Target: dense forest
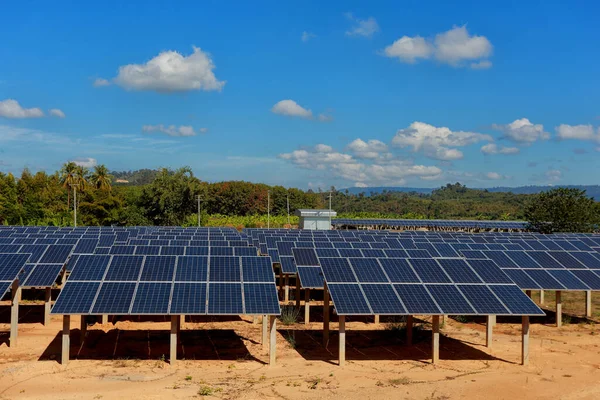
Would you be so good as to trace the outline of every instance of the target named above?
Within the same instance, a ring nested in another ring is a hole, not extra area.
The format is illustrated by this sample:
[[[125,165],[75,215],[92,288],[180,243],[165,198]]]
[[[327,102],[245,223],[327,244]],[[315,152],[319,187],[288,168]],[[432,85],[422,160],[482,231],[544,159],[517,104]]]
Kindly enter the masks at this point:
[[[80,225],[174,225],[193,226],[198,224],[198,208],[201,207],[201,224],[215,226],[258,227],[267,226],[268,196],[270,196],[270,227],[298,223],[293,213],[298,208],[327,208],[331,191],[333,208],[342,217],[456,219],[480,219],[521,220],[527,218],[528,207],[535,195],[526,195],[470,189],[458,183],[445,185],[429,194],[418,193],[386,192],[369,196],[351,194],[346,190],[338,191],[333,188],[311,191],[240,181],[209,183],[196,178],[190,168],[133,171],[112,173],[103,165],[96,166],[92,171],[69,161],[61,170],[51,174],[42,171],[33,173],[25,169],[19,177],[0,172],[0,224],[7,224],[64,226],[73,224],[73,210],[75,200],[77,205],[77,220]],[[288,202],[292,218],[288,218]]]

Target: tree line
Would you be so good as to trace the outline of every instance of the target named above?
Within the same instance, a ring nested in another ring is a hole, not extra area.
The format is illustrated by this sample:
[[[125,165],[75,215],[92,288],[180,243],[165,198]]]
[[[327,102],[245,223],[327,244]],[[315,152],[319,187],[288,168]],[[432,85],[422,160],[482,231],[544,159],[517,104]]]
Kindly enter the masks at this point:
[[[210,183],[197,178],[190,168],[147,170],[111,173],[105,165],[99,165],[90,170],[69,161],[58,171],[52,174],[41,171],[34,173],[25,168],[20,176],[0,172],[0,224],[65,226],[73,224],[73,204],[76,196],[79,224],[89,226],[112,225],[152,225],[193,226],[198,224],[198,208],[201,208],[201,224],[224,223],[240,227],[265,226],[268,203],[273,227],[287,224],[288,203],[291,215],[299,208],[328,208],[330,192],[332,207],[340,217],[378,218],[531,220],[533,228],[542,231],[591,231],[599,224],[600,206],[585,196],[585,192],[577,189],[562,188],[536,195],[518,194],[471,189],[458,183],[445,185],[429,194],[393,192],[354,195],[345,190],[303,190],[242,181],[231,181]],[[145,183],[114,184],[118,175],[121,179],[133,177]],[[292,217],[292,225],[298,220]]]

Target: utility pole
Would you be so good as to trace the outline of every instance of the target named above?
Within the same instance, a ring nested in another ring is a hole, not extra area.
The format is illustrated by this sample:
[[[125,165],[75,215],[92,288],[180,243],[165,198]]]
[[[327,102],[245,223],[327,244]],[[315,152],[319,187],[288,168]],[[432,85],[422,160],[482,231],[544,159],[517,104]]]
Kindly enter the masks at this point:
[[[268,203],[267,207],[268,217],[268,222],[267,226],[269,230],[270,228],[270,190],[268,190]]]
[[[202,226],[201,225],[201,201],[202,199],[200,195],[197,195],[197,203],[198,223],[198,227]]]
[[[331,218],[332,205],[331,207],[332,199],[332,193],[330,190],[329,195],[329,225],[329,229],[331,229],[331,222],[332,216]]]
[[[74,218],[74,227],[77,227],[77,199],[76,192],[77,194],[76,188],[80,185],[78,184],[69,184],[72,186],[73,190],[73,195],[74,201],[73,199]]]
[[[287,222],[289,226],[290,224],[290,214],[289,197],[289,190],[288,188],[287,195]]]

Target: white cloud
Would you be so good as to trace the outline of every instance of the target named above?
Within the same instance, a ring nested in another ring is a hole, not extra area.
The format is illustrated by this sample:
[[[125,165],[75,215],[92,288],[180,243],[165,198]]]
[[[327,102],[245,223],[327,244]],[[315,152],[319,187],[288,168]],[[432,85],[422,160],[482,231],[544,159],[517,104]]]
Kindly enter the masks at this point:
[[[485,178],[491,180],[500,180],[505,178],[504,176],[496,172],[489,172],[485,174]]]
[[[352,13],[346,13],[346,18],[353,22],[354,24],[350,30],[346,31],[346,36],[360,36],[369,38],[371,37],[380,30],[378,23],[374,17],[370,17],[366,19],[361,19],[354,17]]]
[[[317,35],[313,33],[305,31],[302,34],[301,39],[303,42],[307,42],[312,39],[317,37]]]
[[[143,131],[147,133],[157,132],[165,134],[172,137],[186,137],[195,136],[196,134],[192,126],[179,126],[171,125],[167,126],[160,124],[158,125],[144,125],[142,128]]]
[[[213,72],[215,66],[209,54],[204,52],[199,47],[193,47],[193,53],[187,57],[175,51],[164,51],[144,64],[132,64],[119,67],[118,76],[113,79],[115,83],[129,90],[148,90],[163,93],[197,90],[209,91],[222,89],[226,81],[218,81]]]
[[[462,147],[482,141],[492,141],[492,137],[481,133],[458,131],[452,131],[446,127],[437,127],[421,122],[415,121],[407,128],[398,130],[392,141],[392,145],[403,148],[411,147],[414,152],[421,152],[426,156],[433,159],[449,161],[463,158],[463,153],[459,150],[452,147]]]
[[[455,27],[445,32],[437,34],[433,40],[422,37],[418,35],[413,37],[403,36],[384,49],[383,55],[392,58],[398,58],[401,62],[412,63],[421,59],[429,59],[433,57],[440,62],[456,67],[469,67],[475,69],[486,69],[491,67],[492,63],[486,59],[491,56],[493,49],[491,42],[484,36],[470,35],[465,26]]]
[[[538,140],[545,140],[550,137],[549,133],[544,131],[543,125],[531,123],[527,118],[523,118],[514,121],[510,124],[504,125],[493,124],[491,128],[503,132],[504,137],[516,142],[528,143],[532,143]]]
[[[568,139],[585,140],[596,141],[600,142],[600,127],[596,131],[592,125],[575,125],[575,126],[564,124],[562,124],[556,127],[557,136],[561,139]]]
[[[208,133],[209,129],[205,127],[201,128],[198,131],[203,134],[204,134]]]
[[[107,79],[101,78],[96,78],[93,83],[93,86],[96,87],[101,87],[108,86],[111,84]]]
[[[76,165],[81,166],[87,168],[92,168],[97,165],[97,161],[95,158],[85,157],[81,157],[71,160],[72,163],[73,161]]]
[[[376,159],[381,157],[387,155],[388,147],[386,144],[378,140],[369,140],[367,143],[359,138],[356,139],[347,146],[347,149],[353,153],[356,158],[363,159]]]
[[[408,63],[413,63],[420,58],[425,59],[430,58],[434,51],[433,45],[429,43],[423,38],[419,36],[412,37],[404,36],[388,46],[384,49],[384,53],[386,56],[391,58],[396,57],[402,61]]]
[[[322,122],[330,122],[334,120],[333,116],[323,113],[322,113],[318,115],[318,120]]]
[[[556,182],[561,180],[562,176],[562,172],[559,170],[555,169],[551,169],[551,170],[546,171],[545,175],[546,179],[550,182]]]
[[[276,114],[287,116],[295,117],[308,118],[308,119],[312,118],[312,111],[301,106],[294,101],[289,99],[285,100],[281,100],[272,107],[271,111]]]
[[[490,143],[481,147],[481,152],[488,155],[501,154],[509,155],[512,154],[516,154],[520,152],[519,148],[514,147],[510,147],[498,146],[498,145],[494,143]]]
[[[19,102],[13,99],[9,99],[0,101],[0,117],[11,118],[39,118],[44,116],[43,111],[39,108],[23,108],[19,103]]]
[[[49,112],[50,115],[56,117],[61,118],[65,118],[66,116],[64,112],[62,110],[58,109],[50,109]]]

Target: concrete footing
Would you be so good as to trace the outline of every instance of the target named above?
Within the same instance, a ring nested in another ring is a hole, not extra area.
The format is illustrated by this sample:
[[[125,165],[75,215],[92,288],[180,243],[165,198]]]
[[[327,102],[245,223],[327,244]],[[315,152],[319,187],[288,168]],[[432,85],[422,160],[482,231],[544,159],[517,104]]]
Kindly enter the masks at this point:
[[[496,316],[494,315],[489,315],[487,316],[486,329],[486,347],[490,348],[491,350],[493,338],[493,327],[495,326]]]
[[[562,327],[562,306],[561,291],[556,291],[556,296],[555,294],[556,302],[556,311],[555,309],[556,317],[556,326],[558,327]]]
[[[270,335],[269,333],[270,338],[269,343],[269,366],[273,368],[276,364],[276,333],[277,335],[276,326],[276,320],[277,322],[276,316],[269,316],[270,322]]]
[[[339,315],[339,357],[338,355],[339,361],[339,366],[342,367],[345,365],[345,316],[341,315],[340,317]]]
[[[585,313],[586,317],[592,317],[593,312],[592,307],[592,292],[590,291],[586,291],[585,294],[586,309]]]
[[[432,363],[434,364],[439,361],[439,341],[440,335],[439,331],[440,327],[440,317],[441,316],[437,315],[432,317]]]
[[[62,339],[61,362],[62,365],[66,365],[69,361],[70,351],[70,315],[63,315]]]
[[[178,334],[179,328],[179,315],[172,315],[171,318],[170,342],[170,356],[169,360],[171,365],[175,364],[177,357]]]
[[[50,314],[52,302],[51,304],[51,297],[52,289],[53,288],[49,287],[45,289],[45,293],[44,314],[44,319],[43,323],[46,327],[49,324],[50,320]]]
[[[11,296],[11,314],[10,327],[9,346],[14,348],[17,344],[18,338],[18,331],[19,309],[19,304],[21,296],[21,289],[18,285],[18,281],[16,280],[12,283]]]
[[[329,298],[329,293],[326,285],[324,288],[324,294],[323,317],[323,345],[327,348],[329,340],[329,313],[330,309]]]
[[[262,337],[261,335],[263,349],[267,349],[268,341],[268,329],[269,325],[268,316],[263,314],[262,319]]]
[[[304,321],[305,325],[309,324],[310,322],[310,289],[305,289],[305,296]]]
[[[522,316],[522,340],[521,363],[523,365],[527,365],[529,362],[529,335],[530,325],[528,316]]]

